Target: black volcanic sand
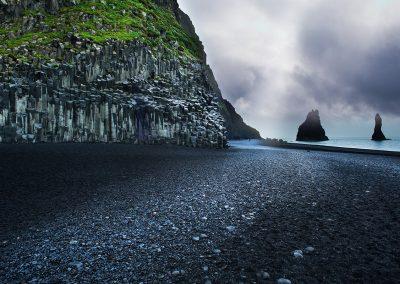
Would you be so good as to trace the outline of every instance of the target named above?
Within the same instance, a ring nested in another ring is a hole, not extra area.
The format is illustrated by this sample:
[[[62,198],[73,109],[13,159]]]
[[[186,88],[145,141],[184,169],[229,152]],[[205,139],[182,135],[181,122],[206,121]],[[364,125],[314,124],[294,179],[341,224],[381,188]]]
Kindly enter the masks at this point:
[[[135,283],[174,282],[217,283],[256,282],[274,283],[283,276],[295,283],[392,283],[400,281],[400,159],[365,155],[298,151],[285,149],[257,150],[208,150],[157,146],[61,144],[57,145],[0,145],[1,212],[0,269],[0,283],[29,282],[131,282]],[[294,250],[303,250],[303,258],[294,258]],[[306,253],[305,248],[310,246],[316,250]]]

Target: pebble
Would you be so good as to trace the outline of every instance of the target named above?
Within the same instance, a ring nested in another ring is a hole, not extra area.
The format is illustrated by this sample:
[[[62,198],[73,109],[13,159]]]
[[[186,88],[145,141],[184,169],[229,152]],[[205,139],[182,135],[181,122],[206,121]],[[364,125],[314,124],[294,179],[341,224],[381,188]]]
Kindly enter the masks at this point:
[[[263,279],[263,280],[267,279],[271,278],[270,277],[269,273],[268,273],[264,271],[261,271],[257,273],[257,277]]]
[[[226,229],[230,232],[234,232],[236,229],[236,227],[234,226],[227,226]]]
[[[309,246],[305,248],[305,252],[307,253],[311,253],[315,251],[315,248],[311,246]]]
[[[215,249],[212,251],[216,254],[220,254],[221,252],[221,250],[219,249]]]
[[[293,253],[294,257],[297,258],[303,258],[303,254],[302,250],[295,250]]]
[[[277,284],[291,284],[291,281],[289,279],[283,278],[281,278],[277,280]]]
[[[181,269],[182,270],[175,270],[172,272],[172,276],[177,276],[183,274],[185,274],[185,270]]]
[[[78,261],[73,261],[75,262],[72,262],[68,265],[73,266],[78,270],[81,271],[83,268],[83,263]]]

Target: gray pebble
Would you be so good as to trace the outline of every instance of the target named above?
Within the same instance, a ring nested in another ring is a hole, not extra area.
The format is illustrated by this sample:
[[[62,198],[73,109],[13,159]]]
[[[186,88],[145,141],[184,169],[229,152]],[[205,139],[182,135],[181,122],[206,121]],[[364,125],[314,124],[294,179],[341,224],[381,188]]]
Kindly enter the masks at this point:
[[[305,248],[305,252],[307,253],[311,253],[315,251],[315,248],[310,246],[309,246]]]
[[[295,250],[293,253],[294,257],[297,258],[303,258],[303,254],[302,250]]]
[[[289,279],[283,278],[281,278],[277,280],[277,284],[291,284],[291,281]]]

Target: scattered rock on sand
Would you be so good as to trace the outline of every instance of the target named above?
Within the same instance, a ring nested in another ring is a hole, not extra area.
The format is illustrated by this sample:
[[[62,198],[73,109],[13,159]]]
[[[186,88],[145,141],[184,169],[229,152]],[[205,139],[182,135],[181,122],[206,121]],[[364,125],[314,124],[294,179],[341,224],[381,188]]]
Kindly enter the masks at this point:
[[[72,267],[74,267],[79,271],[81,271],[83,268],[83,263],[78,261],[73,261],[75,262],[71,262],[69,265]]]
[[[221,250],[219,249],[215,249],[214,248],[213,253],[218,254],[222,253],[221,252]]]
[[[226,229],[230,232],[234,232],[236,229],[236,227],[234,226],[227,226]]]
[[[311,246],[309,246],[305,248],[305,252],[307,253],[311,253],[315,251],[315,248]]]
[[[264,280],[269,279],[270,277],[269,273],[264,271],[261,271],[257,273],[257,277]]]
[[[294,257],[297,258],[303,258],[303,254],[302,250],[295,250],[293,253]]]
[[[172,276],[179,276],[177,275],[185,274],[185,271],[183,270],[175,270],[172,272]]]
[[[283,278],[281,278],[277,280],[277,284],[291,284],[291,281],[289,279]]]

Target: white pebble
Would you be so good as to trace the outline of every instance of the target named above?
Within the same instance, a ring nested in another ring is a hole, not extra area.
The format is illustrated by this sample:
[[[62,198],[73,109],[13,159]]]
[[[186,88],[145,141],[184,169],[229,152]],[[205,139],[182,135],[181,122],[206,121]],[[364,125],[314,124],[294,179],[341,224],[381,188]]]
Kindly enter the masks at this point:
[[[219,249],[215,249],[212,251],[216,254],[222,253],[221,252],[221,250]]]
[[[302,250],[295,250],[293,253],[294,257],[297,258],[303,258],[303,254]]]
[[[310,253],[315,251],[315,248],[311,246],[309,246],[305,248],[305,252],[308,253]]]
[[[227,226],[226,229],[230,232],[231,232],[235,231],[236,227],[234,226]]]

